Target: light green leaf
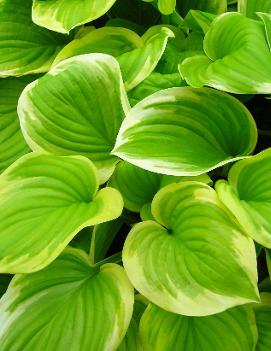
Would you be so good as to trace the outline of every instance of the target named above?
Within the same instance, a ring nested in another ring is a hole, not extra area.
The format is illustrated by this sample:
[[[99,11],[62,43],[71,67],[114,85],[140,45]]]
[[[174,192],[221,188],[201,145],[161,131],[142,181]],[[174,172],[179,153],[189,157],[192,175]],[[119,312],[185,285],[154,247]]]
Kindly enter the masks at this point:
[[[158,0],[158,8],[161,13],[165,15],[169,15],[170,14],[174,11],[176,4],[176,0]]]
[[[271,0],[238,0],[238,11],[244,15],[246,16],[257,20],[258,18],[256,12],[258,12],[271,13]]]
[[[271,293],[263,292],[265,293],[261,293],[261,304],[255,305],[254,308],[256,320],[258,331],[258,340],[256,348],[256,351],[270,351],[271,347],[271,327],[270,329],[271,321]]]
[[[270,205],[271,199],[271,149],[269,148],[250,158],[236,163],[230,170],[228,176],[228,182],[221,180],[216,183],[216,189],[220,198],[224,203],[232,212],[247,233],[257,242],[266,247],[271,248],[271,209]]]
[[[131,109],[124,120],[118,135],[112,154],[117,156],[137,166],[153,172],[178,176],[199,175],[238,159],[243,158],[254,150],[257,137],[255,122],[247,109],[236,99],[224,93],[207,88],[197,89],[185,87],[164,90],[147,97]]]
[[[25,273],[39,270],[47,265],[56,258],[78,232],[85,227],[108,221],[121,215],[123,203],[119,192],[111,188],[104,188],[98,192],[98,180],[95,167],[87,158],[76,156],[63,157],[36,153],[31,153],[19,159],[0,176],[0,272],[15,273]]]
[[[169,38],[174,36],[173,32],[168,28],[160,25],[149,28],[141,38],[134,32],[125,28],[104,27],[88,33],[84,36],[74,40],[64,48],[56,58],[55,63],[72,56],[90,53],[97,52],[113,55],[119,62],[126,90],[131,90],[149,76],[156,66],[160,59],[166,47]]]
[[[17,76],[34,73],[46,72],[50,67],[55,57],[62,48],[68,41],[68,37],[54,33],[39,27],[34,24],[31,19],[31,10],[32,0],[0,0],[0,77]]]
[[[67,33],[72,29],[79,25],[95,20],[103,15],[112,7],[116,0],[85,0],[81,1],[75,0],[34,0],[33,5],[32,18],[35,23],[40,26],[45,27],[56,32]]]
[[[163,74],[156,72],[152,72],[149,77],[148,77],[141,83],[139,85],[129,92],[128,97],[129,95],[129,100],[132,106],[136,105],[139,102],[146,97],[160,90],[174,87],[178,87],[185,86],[186,82],[183,81],[178,73],[167,74]]]
[[[204,12],[216,14],[220,14],[226,12],[227,8],[227,0],[177,0],[178,8],[182,16],[185,16],[191,9],[196,10],[200,10]]]
[[[53,68],[46,75],[27,86],[19,99],[18,110],[23,134],[29,146],[35,151],[40,150],[59,155],[69,155],[78,154],[87,157],[93,161],[98,169],[101,183],[105,182],[112,173],[118,159],[110,154],[122,121],[129,108],[129,104],[124,87],[118,63],[112,56],[101,54],[89,54],[74,57],[61,62]]]
[[[134,32],[130,30],[125,28],[111,27],[101,27],[103,28],[96,29],[86,33],[85,35],[77,37],[63,48],[57,56],[54,62],[56,64],[65,59],[75,56],[84,54],[95,53],[102,53],[110,55],[117,57],[124,53],[132,50],[139,47],[143,47],[143,43],[141,38]]]
[[[209,176],[205,174],[195,177],[182,177],[168,176],[151,172],[135,166],[132,164],[125,162],[119,162],[113,174],[108,183],[108,185],[119,190],[123,196],[124,202],[124,206],[129,210],[135,212],[140,212],[143,206],[151,201],[159,189],[171,183],[177,183],[183,181],[192,180],[204,182],[208,184],[212,182]]]
[[[215,18],[216,16],[210,13],[197,10],[190,10],[186,16],[185,19],[186,24],[188,25],[190,29],[197,31],[201,30],[202,31],[206,34],[210,28],[211,24]],[[193,35],[196,32],[192,32]]]
[[[107,264],[100,266],[93,266],[85,252],[70,248],[65,250],[61,256],[45,269],[36,273],[25,275],[16,275],[6,293],[0,301],[0,320],[1,326],[0,335],[1,351],[17,351],[50,350],[65,351],[69,350],[76,351],[111,351],[116,349],[122,340],[128,327],[132,314],[134,296],[132,287],[128,280],[123,268],[115,264]]]
[[[145,301],[142,301],[142,297],[139,295],[135,295],[135,299],[133,316],[131,320],[130,325],[124,338],[121,344],[117,350],[118,351],[143,351],[142,343],[139,334],[139,323],[141,316],[146,308]]]
[[[265,30],[263,23],[245,17],[237,13],[227,13],[218,17],[212,22],[211,26],[204,39],[204,45],[205,55],[194,56],[183,61],[179,67],[180,73],[190,86],[200,87],[207,85],[217,89],[239,94],[260,94],[271,93],[271,53],[267,42]]]
[[[134,88],[150,75],[157,65],[159,61],[162,56],[167,45],[168,39],[174,36],[173,32],[168,28],[164,26],[160,25],[149,28],[143,35],[142,38],[143,43],[143,47],[135,49],[132,51],[125,53],[118,57],[118,61],[120,65],[127,92],[128,91]]]
[[[135,225],[127,236],[123,251],[123,264],[130,280],[135,288],[151,302],[168,311],[191,316],[201,316],[215,314],[235,306],[258,300],[256,261],[255,247],[252,240],[244,234],[232,216],[218,199],[214,190],[207,185],[197,182],[183,182],[176,184],[171,184],[159,191],[152,202],[152,213],[156,221],[146,221]]]
[[[182,350],[197,351],[254,351],[257,338],[257,331],[254,313],[251,307],[244,306],[240,306],[212,316],[200,317],[191,317],[183,316],[167,312],[154,305],[150,304],[143,314],[140,324],[140,333],[143,343],[144,351],[178,351]]]
[[[30,150],[23,137],[20,129],[19,120],[17,113],[17,105],[20,94],[27,84],[32,81],[35,77],[23,77],[21,78],[12,78],[0,79],[0,172],[5,169],[21,156],[29,152]]]
[[[265,26],[266,38],[267,42],[270,50],[271,50],[271,15],[266,13],[258,12],[257,11],[258,18],[259,16]],[[270,7],[270,11],[271,13],[271,9]],[[271,2],[270,3],[271,5]]]

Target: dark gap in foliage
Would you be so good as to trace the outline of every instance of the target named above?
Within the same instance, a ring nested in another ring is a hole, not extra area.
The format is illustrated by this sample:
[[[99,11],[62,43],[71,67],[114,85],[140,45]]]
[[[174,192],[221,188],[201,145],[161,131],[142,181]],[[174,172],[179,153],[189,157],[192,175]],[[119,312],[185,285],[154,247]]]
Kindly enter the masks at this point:
[[[266,99],[266,95],[255,95],[254,97],[245,103],[245,104],[250,111],[256,121],[257,127],[259,131],[258,142],[254,153],[257,153],[267,148],[271,147],[271,122],[270,109],[271,103],[269,99]],[[270,131],[270,134],[267,133]]]
[[[260,282],[262,281],[269,276],[266,262],[265,251],[263,250],[262,249],[257,259],[258,275],[258,281]]]

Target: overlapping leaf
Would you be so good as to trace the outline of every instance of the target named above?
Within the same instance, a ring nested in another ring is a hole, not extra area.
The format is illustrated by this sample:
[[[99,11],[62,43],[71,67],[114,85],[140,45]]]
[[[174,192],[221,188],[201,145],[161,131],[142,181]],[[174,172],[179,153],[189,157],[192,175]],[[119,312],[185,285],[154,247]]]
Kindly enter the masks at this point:
[[[221,313],[212,316],[202,317],[191,317],[183,316],[167,312],[154,305],[149,305],[142,317],[140,324],[140,333],[145,351],[178,351],[182,350],[197,351],[212,351],[216,350],[231,351],[254,351],[257,338],[257,331],[254,314],[252,308],[246,306],[233,308]]]
[[[160,59],[166,47],[168,39],[174,36],[173,32],[168,28],[164,26],[155,26],[148,29],[141,38],[134,32],[128,29],[110,27],[98,29],[87,34],[81,38],[76,39],[66,46],[56,59],[55,63],[68,57],[95,52],[99,52],[112,55],[116,57],[119,63],[126,89],[131,90],[149,76],[156,66]]]
[[[179,73],[166,74],[162,74],[158,72],[153,72],[152,74],[136,87],[128,93],[130,103],[133,107],[135,105],[146,97],[160,90],[166,89],[174,87],[179,87],[187,85],[180,77]]]
[[[123,118],[129,107],[118,63],[112,56],[101,54],[88,54],[74,57],[59,63],[46,75],[26,87],[19,100],[18,109],[23,134],[29,146],[34,150],[41,150],[59,155],[68,155],[77,154],[85,156],[92,160],[98,169],[101,182],[106,181],[112,173],[118,159],[110,154]]]
[[[32,18],[35,23],[41,26],[57,32],[66,33],[77,26],[95,20],[103,15],[112,7],[116,0],[85,0],[81,1],[73,0],[33,0],[33,13]]]
[[[223,13],[226,11],[227,7],[227,0],[177,0],[178,8],[178,9],[183,16],[184,16],[188,13],[190,9],[199,10],[210,13],[219,14]]]
[[[35,153],[31,153],[19,159],[0,176],[0,272],[21,273],[35,271],[44,267],[57,257],[70,241],[82,228],[111,220],[119,216],[122,210],[122,197],[115,189],[105,188],[98,192],[98,180],[95,168],[91,162],[86,158],[78,156],[57,156]]]
[[[145,221],[134,226],[127,237],[123,251],[123,263],[128,276],[135,288],[152,302],[165,310],[175,313],[192,316],[203,316],[221,312],[231,307],[258,300],[256,262],[255,248],[252,240],[243,233],[233,217],[219,201],[214,190],[207,185],[197,182],[185,182],[177,184],[171,184],[159,191],[152,202],[152,212],[156,221]]]
[[[130,325],[124,338],[121,344],[117,350],[118,351],[143,351],[143,349],[141,339],[139,335],[139,322],[142,315],[146,307],[145,300],[143,303],[143,298],[139,295],[135,295],[135,299],[133,316],[131,320]]]
[[[245,17],[237,13],[227,13],[215,19],[205,37],[204,44],[205,55],[201,55],[186,59],[182,63],[179,68],[182,76],[190,86],[199,87],[206,85],[222,90],[238,94],[260,94],[271,93],[271,53],[269,48],[263,23]]]
[[[0,335],[1,351],[7,351],[56,350],[61,351],[71,350],[76,351],[108,351],[115,350],[122,341],[131,319],[134,296],[132,287],[128,280],[123,268],[115,264],[107,264],[100,266],[93,266],[85,252],[70,248],[65,250],[61,256],[44,270],[26,275],[16,275],[6,293],[0,301],[0,320],[1,326]]]
[[[19,120],[17,113],[17,105],[20,94],[27,84],[34,80],[34,77],[23,77],[19,78],[12,78],[0,79],[0,172],[5,169],[17,159],[21,156],[29,152],[30,150],[23,137],[20,129]]]
[[[216,183],[216,187],[219,197],[224,203],[233,213],[248,234],[256,241],[266,247],[271,248],[271,210],[270,206],[271,198],[271,149],[268,149],[246,160],[243,160],[235,164],[230,170],[228,176],[228,182],[221,180]]]
[[[198,89],[187,87],[169,89],[158,92],[144,99],[130,110],[123,122],[112,154],[117,156],[137,166],[153,172],[177,176],[198,175],[225,164],[244,157],[253,151],[257,137],[257,133],[254,120],[246,108],[236,99],[224,93],[206,88]]]
[[[271,320],[271,294],[264,292],[266,293],[261,293],[261,304],[255,305],[254,308],[257,326],[258,332],[258,340],[257,344],[256,351],[269,351],[271,348],[271,332],[270,328]]]
[[[17,76],[33,73],[46,72],[50,67],[57,54],[68,41],[68,37],[44,29],[34,24],[31,19],[31,10],[32,0],[0,0],[0,77]]]
[[[257,12],[271,13],[271,1],[269,0],[238,0],[238,11],[244,15],[246,16],[257,20],[258,19]]]
[[[192,180],[203,182],[209,184],[212,182],[209,176],[205,174],[197,177],[183,177],[167,176],[147,171],[124,161],[118,164],[108,184],[121,192],[124,200],[124,206],[131,211],[139,212],[145,204],[150,203],[159,189],[171,183]]]

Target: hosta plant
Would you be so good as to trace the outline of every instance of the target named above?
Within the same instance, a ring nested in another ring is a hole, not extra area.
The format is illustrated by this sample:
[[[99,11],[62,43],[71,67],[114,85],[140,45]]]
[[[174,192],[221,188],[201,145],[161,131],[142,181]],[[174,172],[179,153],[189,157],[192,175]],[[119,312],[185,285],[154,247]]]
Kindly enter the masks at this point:
[[[271,91],[271,0],[34,0],[0,0],[0,351],[271,351],[271,153],[270,95]]]

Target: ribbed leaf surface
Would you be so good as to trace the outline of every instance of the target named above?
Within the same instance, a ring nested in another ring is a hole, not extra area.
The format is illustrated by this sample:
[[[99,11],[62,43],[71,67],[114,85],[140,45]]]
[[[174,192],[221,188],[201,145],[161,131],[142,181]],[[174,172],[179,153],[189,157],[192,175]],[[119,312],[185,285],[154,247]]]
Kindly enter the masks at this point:
[[[257,137],[255,122],[247,109],[236,99],[224,93],[205,88],[201,89],[196,89],[189,87],[167,89],[160,91],[144,99],[131,109],[123,122],[117,138],[113,154],[137,166],[153,172],[177,176],[198,175],[238,159],[242,158],[251,153],[254,148]]]
[[[55,259],[71,240],[82,228],[114,219],[120,215],[122,210],[122,197],[115,189],[105,188],[98,192],[98,180],[95,167],[87,158],[76,156],[59,156],[31,153],[19,159],[0,176],[0,272],[17,273],[25,273],[41,269]]]
[[[162,308],[171,312],[193,316],[201,316],[213,314],[223,311],[231,307],[258,300],[256,262],[256,256],[253,241],[243,233],[233,218],[219,201],[214,190],[207,185],[197,182],[184,182],[177,184],[171,184],[159,191],[152,202],[152,211],[155,221],[150,220],[135,225],[130,232],[126,240],[123,251],[123,263],[129,278],[137,290],[152,302]]]
[[[31,351],[35,350],[66,351],[111,351],[116,349],[125,335],[131,318],[134,298],[133,290],[122,267],[115,264],[107,264],[100,266],[92,266],[87,255],[82,251],[75,249],[66,249],[60,257],[45,269],[36,273],[25,275],[16,275],[6,293],[0,301],[0,318],[1,328],[0,333],[1,351]]]

